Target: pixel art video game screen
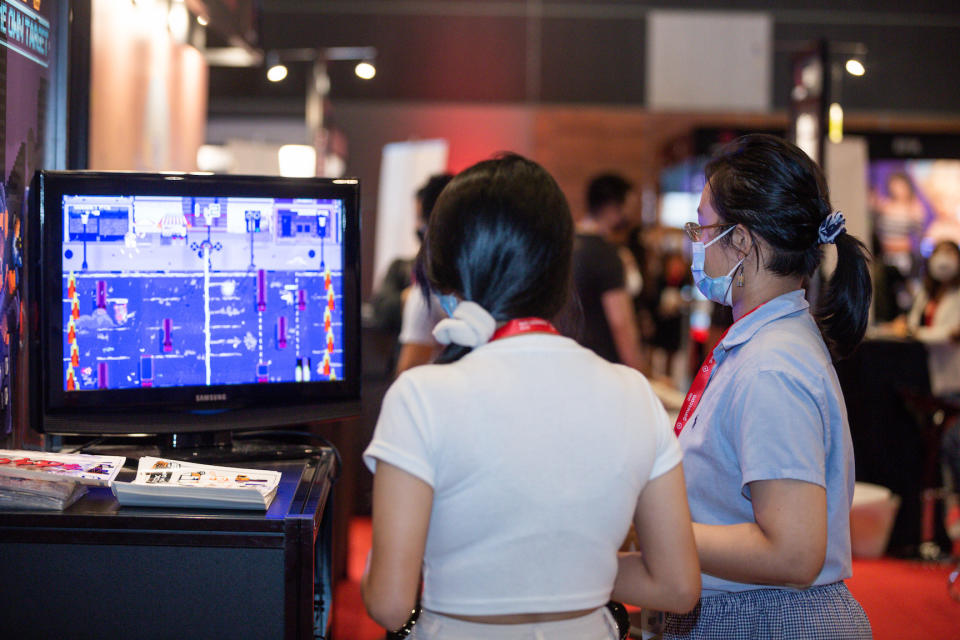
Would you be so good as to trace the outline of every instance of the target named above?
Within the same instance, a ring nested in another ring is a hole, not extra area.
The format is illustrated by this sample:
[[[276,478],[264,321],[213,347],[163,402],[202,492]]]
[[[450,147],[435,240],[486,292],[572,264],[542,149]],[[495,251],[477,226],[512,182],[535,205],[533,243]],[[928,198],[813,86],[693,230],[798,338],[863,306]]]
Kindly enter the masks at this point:
[[[62,204],[63,391],[72,391],[339,380],[344,372],[342,293],[344,204],[340,199],[295,199],[227,197],[63,195]]]

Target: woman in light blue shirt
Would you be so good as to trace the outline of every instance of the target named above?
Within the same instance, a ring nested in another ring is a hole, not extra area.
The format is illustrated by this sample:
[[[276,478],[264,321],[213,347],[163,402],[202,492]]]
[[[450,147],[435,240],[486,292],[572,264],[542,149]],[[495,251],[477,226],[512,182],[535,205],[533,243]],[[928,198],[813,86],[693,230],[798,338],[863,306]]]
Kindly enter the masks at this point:
[[[698,372],[675,427],[684,453],[684,467],[703,584],[702,599],[692,613],[668,616],[666,638],[871,638],[869,620],[843,584],[851,575],[849,513],[854,486],[854,458],[844,402],[832,360],[849,353],[864,336],[870,304],[871,287],[864,246],[846,232],[842,214],[831,209],[823,173],[798,147],[770,135],[748,135],[733,142],[709,163],[697,220],[685,229],[693,242],[693,274],[699,290],[716,302],[732,306],[734,322]],[[811,313],[803,291],[821,261],[823,244],[836,244],[838,263],[818,309]]]

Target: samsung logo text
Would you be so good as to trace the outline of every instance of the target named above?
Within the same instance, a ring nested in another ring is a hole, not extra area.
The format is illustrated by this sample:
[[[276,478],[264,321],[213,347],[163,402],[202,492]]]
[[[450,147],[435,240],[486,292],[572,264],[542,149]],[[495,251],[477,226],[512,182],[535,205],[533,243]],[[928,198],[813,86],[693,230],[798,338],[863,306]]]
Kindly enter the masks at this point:
[[[206,402],[223,401],[227,400],[227,394],[223,393],[217,394],[195,394],[195,402]]]

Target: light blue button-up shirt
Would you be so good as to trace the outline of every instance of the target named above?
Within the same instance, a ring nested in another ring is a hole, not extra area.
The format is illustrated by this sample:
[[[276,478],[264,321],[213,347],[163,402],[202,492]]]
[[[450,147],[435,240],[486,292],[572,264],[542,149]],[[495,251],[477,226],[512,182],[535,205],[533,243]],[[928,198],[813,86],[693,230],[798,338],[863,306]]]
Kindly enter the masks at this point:
[[[758,480],[795,479],[825,487],[827,502],[827,545],[824,565],[814,585],[828,584],[851,576],[849,514],[854,488],[854,456],[843,396],[830,354],[810,313],[802,289],[776,297],[735,323],[713,351],[716,364],[702,399],[678,438],[684,453],[683,465],[693,521],[717,526],[755,521],[748,484]],[[703,595],[772,587],[734,582],[703,574]]]

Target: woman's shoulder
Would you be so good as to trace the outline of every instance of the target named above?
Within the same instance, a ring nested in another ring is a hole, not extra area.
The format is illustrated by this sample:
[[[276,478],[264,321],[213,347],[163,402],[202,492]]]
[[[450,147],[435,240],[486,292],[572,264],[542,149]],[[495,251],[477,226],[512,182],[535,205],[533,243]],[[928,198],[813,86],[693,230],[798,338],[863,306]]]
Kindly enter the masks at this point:
[[[458,360],[457,362],[442,364],[429,363],[416,366],[406,370],[398,376],[391,386],[410,392],[421,392],[435,388],[444,388],[461,384],[464,377],[462,371],[463,367]]]
[[[947,290],[944,296],[944,301],[949,300],[951,304],[960,306],[960,286],[956,286]]]
[[[803,311],[779,319],[760,328],[750,341],[744,344],[741,350],[741,372],[748,376],[762,371],[771,372],[783,372],[794,376],[820,378],[828,369],[832,369],[831,356],[815,321],[809,313]]]
[[[650,383],[644,374],[635,368],[619,363],[610,362],[590,349],[579,344],[569,338],[567,346],[571,354],[578,359],[578,371],[576,375],[581,380],[588,376],[603,378],[612,384],[616,384],[634,389],[650,389]]]
[[[513,345],[499,344],[479,348],[464,355],[460,360],[446,364],[429,364],[416,367],[404,372],[393,385],[400,383],[419,393],[443,393],[474,392],[500,386],[508,378],[514,382],[536,378],[549,378],[559,389],[565,386],[576,387],[586,384],[615,393],[653,393],[649,381],[640,371],[622,364],[612,363],[570,338],[559,336],[531,336],[526,341],[518,337]]]

